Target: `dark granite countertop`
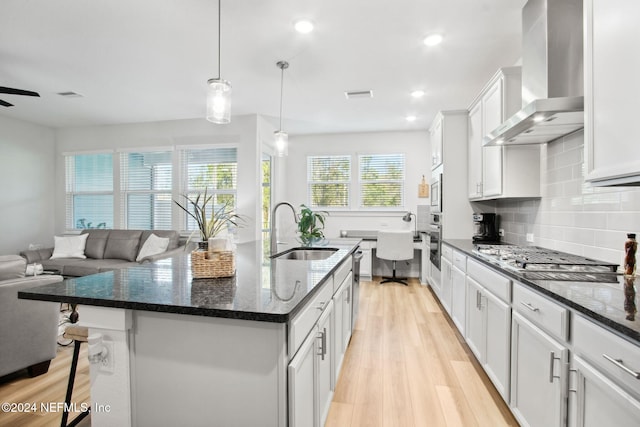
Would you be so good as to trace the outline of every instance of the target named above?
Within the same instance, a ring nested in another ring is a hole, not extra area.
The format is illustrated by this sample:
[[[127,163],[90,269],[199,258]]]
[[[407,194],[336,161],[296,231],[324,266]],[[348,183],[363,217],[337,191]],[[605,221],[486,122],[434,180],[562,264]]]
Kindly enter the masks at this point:
[[[229,278],[205,279],[193,279],[191,273],[189,253],[156,262],[119,270],[65,280],[59,283],[36,287],[19,292],[19,298],[139,310],[284,323],[297,313],[335,270],[340,263],[357,248],[360,239],[338,239],[328,241],[325,246],[339,249],[327,259],[314,261],[273,259],[262,262],[262,241],[239,244],[236,253],[236,275]]]
[[[615,282],[596,282],[541,280],[534,280],[527,278],[526,274],[504,269],[490,262],[474,253],[474,245],[470,240],[450,239],[443,242],[463,252],[468,256],[532,288],[569,307],[589,318],[640,344],[640,322],[635,312],[638,303],[635,286],[635,279],[627,279],[622,275],[618,275]]]

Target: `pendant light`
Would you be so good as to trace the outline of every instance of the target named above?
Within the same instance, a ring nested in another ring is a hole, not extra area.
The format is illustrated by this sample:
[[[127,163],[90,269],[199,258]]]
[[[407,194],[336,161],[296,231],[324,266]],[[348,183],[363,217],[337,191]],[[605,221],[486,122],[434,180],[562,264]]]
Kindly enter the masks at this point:
[[[208,84],[207,95],[207,106],[206,119],[211,122],[218,124],[225,124],[230,123],[231,117],[231,86],[229,82],[221,78],[221,4],[221,0],[218,0],[218,77],[214,79],[209,79],[207,83]]]
[[[279,130],[274,133],[276,152],[277,157],[283,157],[288,155],[288,134],[282,130],[283,88],[284,74],[284,70],[289,67],[289,63],[285,61],[280,61],[276,63],[277,67],[281,69],[281,83],[280,106],[280,113]]]

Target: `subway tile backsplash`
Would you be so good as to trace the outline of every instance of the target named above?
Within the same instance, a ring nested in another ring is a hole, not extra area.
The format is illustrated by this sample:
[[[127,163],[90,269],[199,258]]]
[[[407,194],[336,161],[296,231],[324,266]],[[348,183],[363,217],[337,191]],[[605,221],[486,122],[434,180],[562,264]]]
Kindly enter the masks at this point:
[[[544,146],[542,150],[542,198],[534,200],[497,200],[494,207],[500,218],[500,226],[505,232],[504,241],[517,244],[533,244],[526,242],[526,233],[534,233],[534,245],[541,246],[611,262],[622,263],[623,257],[623,246],[628,232],[640,233],[640,187],[612,187],[608,188],[594,187],[584,181],[585,172],[584,133],[580,131]]]

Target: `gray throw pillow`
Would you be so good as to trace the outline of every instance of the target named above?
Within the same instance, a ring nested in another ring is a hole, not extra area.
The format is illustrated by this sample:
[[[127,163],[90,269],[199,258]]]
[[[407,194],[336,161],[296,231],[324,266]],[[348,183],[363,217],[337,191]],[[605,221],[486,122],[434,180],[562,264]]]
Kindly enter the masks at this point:
[[[89,235],[86,242],[85,250],[85,254],[88,258],[97,259],[103,259],[108,238],[110,230],[97,230],[84,230],[82,233],[90,234]]]
[[[111,230],[108,237],[104,254],[104,259],[121,259],[131,261],[135,261],[138,251],[142,231],[122,230]]]

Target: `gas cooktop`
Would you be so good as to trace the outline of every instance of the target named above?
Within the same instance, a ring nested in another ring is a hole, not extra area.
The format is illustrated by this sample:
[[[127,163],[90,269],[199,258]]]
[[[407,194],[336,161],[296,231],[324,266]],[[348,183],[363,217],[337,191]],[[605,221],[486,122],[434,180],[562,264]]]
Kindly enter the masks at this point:
[[[477,244],[473,252],[490,262],[498,265],[503,268],[517,272],[530,279],[537,280],[594,281],[601,281],[612,282],[617,281],[616,274],[619,265],[574,255],[550,249],[532,246]]]

